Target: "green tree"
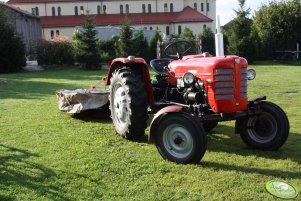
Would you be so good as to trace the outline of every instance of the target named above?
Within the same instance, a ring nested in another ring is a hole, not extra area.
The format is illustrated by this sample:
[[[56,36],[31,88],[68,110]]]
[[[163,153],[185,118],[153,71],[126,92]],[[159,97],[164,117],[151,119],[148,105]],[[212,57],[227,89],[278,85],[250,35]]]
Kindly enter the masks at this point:
[[[182,33],[181,34],[181,38],[186,39],[194,39],[195,37],[192,30],[186,27],[185,27]]]
[[[247,0],[238,0],[239,4],[239,8],[240,9],[236,10],[235,9],[236,17],[226,25],[224,27],[224,31],[225,37],[227,37],[228,44],[226,53],[237,55],[245,58],[250,62],[254,60],[256,55],[256,53],[255,38],[253,38],[252,29],[252,21],[248,16],[250,13],[250,9],[246,9],[245,6],[245,1]]]
[[[149,59],[149,48],[148,43],[144,35],[142,30],[139,31],[134,33],[133,36],[133,47],[134,55],[138,57],[141,57],[148,61]]]
[[[25,65],[26,61],[25,54],[25,46],[21,37],[14,29],[10,23],[9,24],[8,19],[5,11],[1,4],[0,5],[0,73],[10,73],[19,71],[23,68],[20,68]]]
[[[97,32],[95,29],[95,25],[92,17],[88,16],[87,16],[84,23],[82,27],[84,29],[83,30],[77,33],[76,32],[74,36],[75,52],[77,61],[82,65],[84,69],[90,70],[99,68],[100,66],[100,56],[98,51],[97,44],[98,39],[96,38],[97,34]]]
[[[272,1],[268,4],[261,7],[255,14],[253,29],[260,39],[262,48],[262,56],[266,58],[271,58],[276,50],[294,50],[296,47],[296,43],[300,42],[301,34],[301,2],[298,0],[291,0],[289,1],[282,1],[280,2]]]
[[[214,34],[211,30],[210,28],[205,28],[203,32],[202,31],[202,35],[201,33],[199,37],[201,39],[202,47],[202,52],[209,52],[211,54],[215,54],[215,38]]]
[[[161,41],[162,43],[162,38],[161,34],[157,31],[156,32],[152,38],[151,37],[150,44],[150,49],[149,47],[150,51],[149,49],[150,55],[150,59],[154,59],[157,58],[157,45],[158,41]]]
[[[129,24],[127,23],[122,26],[119,40],[117,46],[117,56],[120,57],[126,57],[130,55],[134,55],[135,51],[134,52],[132,37],[133,37],[133,33],[131,28]]]

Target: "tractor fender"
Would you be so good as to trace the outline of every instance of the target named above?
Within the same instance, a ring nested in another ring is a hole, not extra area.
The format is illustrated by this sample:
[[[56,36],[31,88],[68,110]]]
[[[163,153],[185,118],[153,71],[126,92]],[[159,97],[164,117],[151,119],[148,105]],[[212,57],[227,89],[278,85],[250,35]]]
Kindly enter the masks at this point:
[[[152,142],[154,138],[156,131],[156,129],[162,117],[167,114],[172,113],[177,113],[182,111],[183,107],[178,105],[172,105],[163,108],[157,112],[154,116],[150,125],[150,131],[149,138],[149,142]]]
[[[131,58],[129,57],[127,58],[117,58],[113,60],[111,64],[109,69],[108,74],[105,81],[106,83],[106,85],[110,85],[110,79],[114,71],[117,69],[125,66],[131,68],[135,69],[139,69],[142,76],[143,81],[145,82],[146,88],[148,95],[148,101],[149,105],[153,105],[154,103],[154,96],[151,81],[150,74],[149,76],[148,66],[143,58],[135,58],[134,61],[129,59]]]

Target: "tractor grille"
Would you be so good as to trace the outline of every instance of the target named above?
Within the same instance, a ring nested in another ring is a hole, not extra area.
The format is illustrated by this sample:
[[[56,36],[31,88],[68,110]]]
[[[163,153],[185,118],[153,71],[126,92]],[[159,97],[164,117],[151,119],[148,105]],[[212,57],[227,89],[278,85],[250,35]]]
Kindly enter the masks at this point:
[[[247,98],[247,68],[245,67],[243,68],[241,68],[241,74],[240,87],[241,85],[240,96],[242,98]]]
[[[240,98],[247,98],[247,69],[248,68],[245,67],[241,68],[241,74],[235,76],[234,69],[230,68],[215,69],[214,72],[214,91],[216,100],[223,100],[234,99],[235,95],[235,88],[234,90],[235,85],[237,86],[235,83],[235,77],[239,79],[240,80],[236,80],[236,82],[240,82],[240,88],[239,95],[240,93]]]
[[[214,88],[215,96],[216,100],[221,100],[234,99],[234,70],[230,68],[223,68],[221,69],[214,69]]]

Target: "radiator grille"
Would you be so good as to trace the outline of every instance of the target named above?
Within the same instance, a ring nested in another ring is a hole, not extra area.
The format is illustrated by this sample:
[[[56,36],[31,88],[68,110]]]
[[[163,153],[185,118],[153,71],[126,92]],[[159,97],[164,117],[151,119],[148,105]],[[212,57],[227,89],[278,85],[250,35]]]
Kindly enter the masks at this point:
[[[234,80],[234,70],[231,68],[222,68],[220,69],[214,69],[214,77],[215,83],[214,88],[215,96],[216,100],[224,100],[233,99],[234,97],[234,85],[235,87]]]
[[[240,98],[247,98],[247,69],[248,68],[245,67],[241,68],[241,74],[236,76],[235,76],[234,71],[234,69],[230,68],[226,68],[214,69],[214,80],[215,82],[214,87],[214,91],[216,100],[223,100],[234,99],[235,95],[235,81],[234,77],[237,77],[240,80],[236,80],[236,82],[240,82],[240,88],[238,88],[240,96]]]
[[[245,99],[246,97],[247,99],[247,68],[245,67],[243,68],[241,68],[241,82],[240,80],[241,84],[240,97]]]

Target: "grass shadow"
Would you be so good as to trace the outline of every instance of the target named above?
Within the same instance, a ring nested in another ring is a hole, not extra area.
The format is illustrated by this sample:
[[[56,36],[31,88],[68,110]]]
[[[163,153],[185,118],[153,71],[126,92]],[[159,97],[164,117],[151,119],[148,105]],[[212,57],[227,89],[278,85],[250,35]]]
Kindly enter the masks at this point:
[[[208,136],[208,150],[215,152],[223,152],[232,154],[236,154],[244,156],[254,156],[261,157],[269,159],[290,159],[301,165],[301,135],[296,133],[290,133],[288,139],[284,145],[279,150],[275,151],[267,151],[255,150],[248,147],[243,142],[238,134],[234,134],[234,127],[223,125],[218,125],[218,127],[211,132]],[[220,137],[217,133],[222,133],[225,137]],[[220,130],[222,132],[216,132]]]
[[[52,199],[57,199],[68,200],[64,195],[64,194],[59,192],[60,190],[58,187],[50,184],[47,184],[47,180],[57,176],[55,172],[49,168],[39,164],[31,162],[28,159],[32,157],[39,157],[39,155],[28,151],[23,149],[20,149],[0,144],[0,150],[3,154],[0,158],[0,170],[1,174],[0,181],[0,185],[4,191],[14,186],[20,186],[29,189],[33,191],[38,195],[42,197],[48,196]],[[15,200],[17,195],[0,195],[1,201],[3,197],[3,199],[8,200]]]

